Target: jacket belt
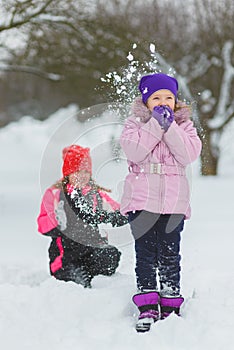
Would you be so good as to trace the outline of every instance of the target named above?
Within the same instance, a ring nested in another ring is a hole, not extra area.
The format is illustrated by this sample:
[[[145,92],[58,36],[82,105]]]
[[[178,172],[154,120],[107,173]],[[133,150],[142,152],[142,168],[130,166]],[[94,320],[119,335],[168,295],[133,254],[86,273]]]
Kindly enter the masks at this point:
[[[129,172],[138,173],[136,174],[143,173],[150,174],[169,175],[177,175],[184,176],[186,175],[185,168],[177,165],[167,165],[159,163],[145,163],[147,164],[140,165],[134,164],[130,166],[129,167]]]

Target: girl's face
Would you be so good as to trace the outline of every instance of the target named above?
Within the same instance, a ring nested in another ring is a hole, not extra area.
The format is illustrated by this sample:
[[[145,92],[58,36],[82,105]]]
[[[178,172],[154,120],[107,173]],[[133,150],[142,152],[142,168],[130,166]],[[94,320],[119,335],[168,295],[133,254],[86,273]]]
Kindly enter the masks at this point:
[[[75,172],[69,175],[69,183],[75,187],[80,189],[86,186],[90,180],[91,176],[91,175],[88,171],[84,170],[80,170],[82,171]]]
[[[148,99],[146,105],[151,112],[152,112],[154,107],[164,105],[170,107],[174,112],[175,106],[175,97],[173,93],[169,90],[165,89],[161,89],[153,93]]]

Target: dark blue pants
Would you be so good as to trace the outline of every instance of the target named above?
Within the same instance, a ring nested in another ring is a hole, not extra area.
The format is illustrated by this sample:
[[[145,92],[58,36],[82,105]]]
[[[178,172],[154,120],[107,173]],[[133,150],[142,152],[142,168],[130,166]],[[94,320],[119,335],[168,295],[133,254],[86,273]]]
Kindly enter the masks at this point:
[[[180,234],[184,226],[184,215],[180,214],[157,214],[145,211],[137,211],[135,212],[129,212],[129,221],[132,233],[135,239],[136,265],[135,273],[136,271],[137,286],[140,291],[149,290],[158,290],[162,296],[176,296],[180,295]],[[156,284],[158,279],[159,285]]]

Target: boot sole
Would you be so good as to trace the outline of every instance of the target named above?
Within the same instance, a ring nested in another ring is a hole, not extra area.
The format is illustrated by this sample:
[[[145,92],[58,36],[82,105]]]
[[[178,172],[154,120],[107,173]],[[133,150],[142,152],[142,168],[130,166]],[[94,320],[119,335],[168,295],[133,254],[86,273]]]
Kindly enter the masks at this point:
[[[152,324],[156,322],[157,321],[151,318],[144,318],[146,319],[142,319],[138,320],[138,321],[135,328],[137,332],[142,332],[140,333],[146,332],[150,330]]]

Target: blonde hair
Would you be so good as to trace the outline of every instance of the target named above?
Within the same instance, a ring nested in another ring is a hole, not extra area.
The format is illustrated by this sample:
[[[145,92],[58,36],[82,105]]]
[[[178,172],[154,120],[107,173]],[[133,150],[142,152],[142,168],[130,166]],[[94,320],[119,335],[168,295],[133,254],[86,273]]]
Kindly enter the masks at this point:
[[[62,189],[66,194],[67,190],[67,186],[65,185],[69,184],[69,176],[66,176],[64,177],[56,182],[56,183],[51,186],[57,188],[59,189]],[[92,187],[92,189],[97,191],[99,190],[107,192],[112,192],[111,190],[99,185],[91,178],[88,184]]]

